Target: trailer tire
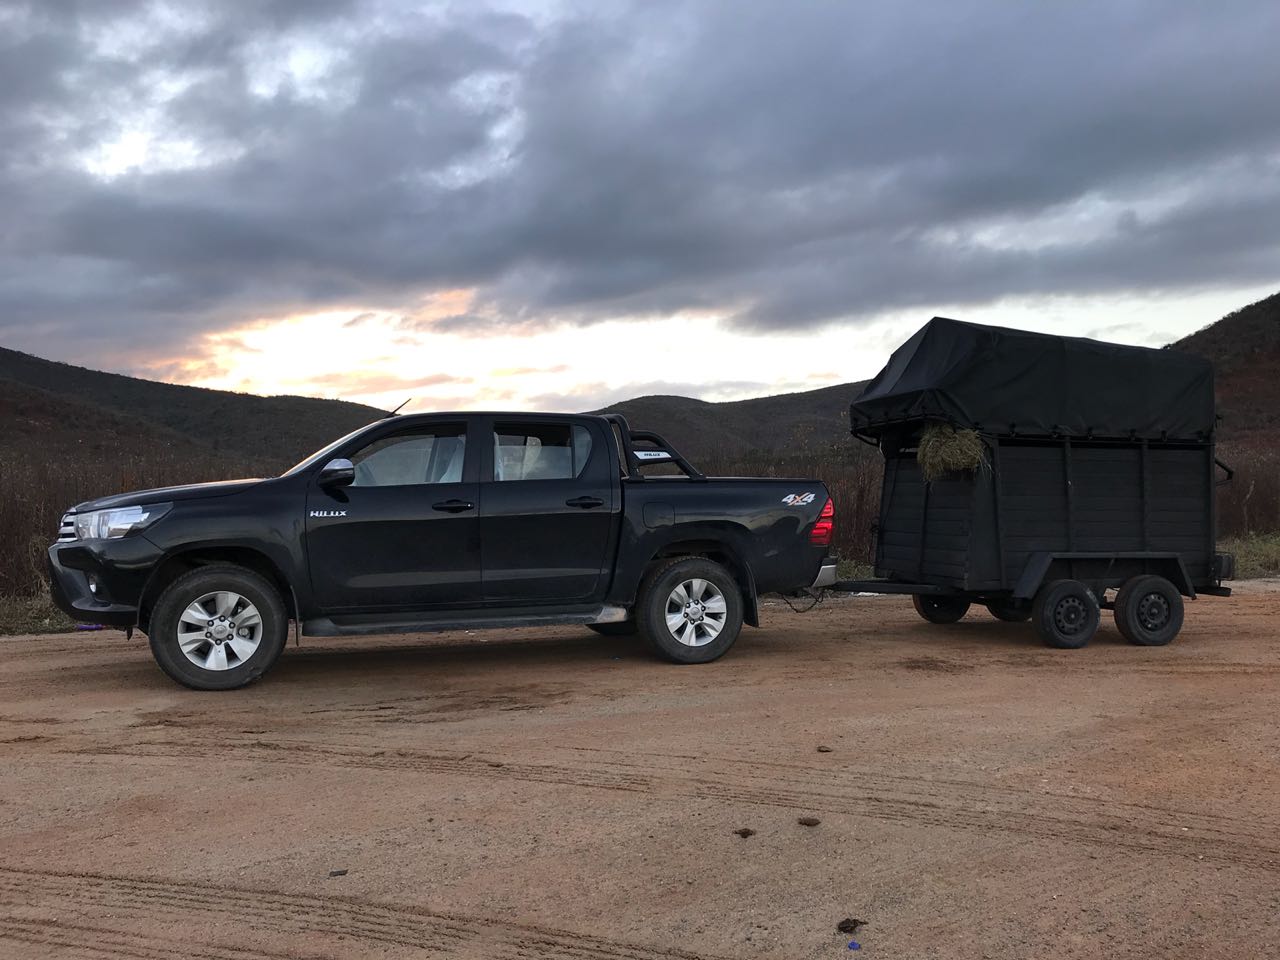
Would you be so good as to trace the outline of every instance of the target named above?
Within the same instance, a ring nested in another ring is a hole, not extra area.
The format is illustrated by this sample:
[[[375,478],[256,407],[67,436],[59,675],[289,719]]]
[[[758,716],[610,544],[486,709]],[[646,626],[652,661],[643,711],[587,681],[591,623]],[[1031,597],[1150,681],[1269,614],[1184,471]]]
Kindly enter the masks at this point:
[[[743,603],[740,586],[730,571],[720,564],[701,557],[686,557],[675,559],[656,568],[645,578],[636,607],[638,628],[658,654],[671,662],[683,664],[705,663],[713,661],[727,652],[737,638],[743,624]]]
[[[148,626],[148,638],[155,661],[171,679],[196,690],[227,690],[245,686],[262,676],[278,659],[286,644],[288,619],[283,601],[276,588],[258,573],[234,564],[225,563],[199,567],[177,578],[162,592],[153,609]],[[207,627],[198,625],[196,617],[209,617]]]
[[[941,595],[925,594],[914,594],[912,598],[915,611],[926,621],[936,624],[951,624],[960,620],[970,608],[970,603],[962,598]]]
[[[1025,622],[1032,617],[1032,606],[1024,601],[1006,600],[988,602],[985,606],[993,617],[1000,621],[1014,623]]]
[[[1084,647],[1095,634],[1100,622],[1100,608],[1098,600],[1091,590],[1081,582],[1073,580],[1057,580],[1044,585],[1037,593],[1033,604],[1032,617],[1037,631],[1046,645],[1057,649],[1076,649]]]
[[[1167,645],[1180,633],[1184,618],[1183,599],[1178,589],[1167,579],[1153,575],[1142,575],[1126,581],[1118,591],[1114,606],[1114,617],[1117,628],[1130,644],[1148,646]]]
[[[603,636],[614,637],[634,636],[639,629],[635,619],[631,618],[622,622],[599,623],[587,624],[588,629]]]

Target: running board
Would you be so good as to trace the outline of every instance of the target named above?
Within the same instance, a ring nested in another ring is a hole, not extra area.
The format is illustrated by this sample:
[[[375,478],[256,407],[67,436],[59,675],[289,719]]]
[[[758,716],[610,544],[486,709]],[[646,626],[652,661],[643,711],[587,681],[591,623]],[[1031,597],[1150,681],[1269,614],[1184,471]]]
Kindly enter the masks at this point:
[[[302,635],[314,637],[326,637],[470,630],[618,623],[627,620],[629,615],[625,607],[607,605],[564,609],[554,612],[538,607],[514,609],[508,608],[500,613],[492,610],[462,611],[442,611],[436,616],[423,619],[421,613],[338,615],[308,619],[302,623]]]

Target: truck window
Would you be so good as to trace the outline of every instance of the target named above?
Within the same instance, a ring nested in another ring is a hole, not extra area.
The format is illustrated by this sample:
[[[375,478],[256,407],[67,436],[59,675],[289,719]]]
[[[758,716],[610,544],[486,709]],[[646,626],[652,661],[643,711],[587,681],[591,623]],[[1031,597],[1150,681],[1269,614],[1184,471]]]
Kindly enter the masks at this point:
[[[494,481],[507,481],[554,479],[571,479],[581,475],[590,455],[592,444],[591,432],[583,426],[560,423],[499,423],[494,424]]]
[[[354,486],[377,487],[461,482],[465,456],[465,424],[438,425],[394,434],[368,444],[350,458],[355,466]]]

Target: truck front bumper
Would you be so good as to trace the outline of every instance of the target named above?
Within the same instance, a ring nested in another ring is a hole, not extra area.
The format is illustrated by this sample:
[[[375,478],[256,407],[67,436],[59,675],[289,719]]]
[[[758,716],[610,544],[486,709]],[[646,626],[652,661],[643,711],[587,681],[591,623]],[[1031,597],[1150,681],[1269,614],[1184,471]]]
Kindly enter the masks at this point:
[[[54,543],[48,550],[48,560],[51,594],[56,605],[75,621],[122,627],[134,626],[138,621],[138,605],[148,577],[162,558],[162,552],[143,536],[137,534],[117,539]]]
[[[817,576],[811,586],[811,589],[815,589],[829,587],[837,581],[837,560],[833,557],[824,558],[824,560]]]

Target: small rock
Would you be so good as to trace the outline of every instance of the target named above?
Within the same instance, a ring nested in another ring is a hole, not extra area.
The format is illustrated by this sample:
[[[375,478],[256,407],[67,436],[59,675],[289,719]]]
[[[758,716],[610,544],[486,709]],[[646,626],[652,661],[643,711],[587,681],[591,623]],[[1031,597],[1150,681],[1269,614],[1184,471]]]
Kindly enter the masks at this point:
[[[344,876],[348,874],[348,869],[338,869],[336,870],[330,870],[328,876],[331,878]]]
[[[744,839],[755,835],[756,831],[750,828],[743,827],[734,831],[735,834]]]
[[[854,918],[846,918],[837,925],[838,932],[846,934],[856,933],[859,927],[864,926],[867,922]]]
[[[815,827],[821,823],[819,818],[808,816],[798,818],[797,823],[807,827]]]
[[[818,753],[828,753],[833,752],[833,748],[829,746],[824,745],[820,745],[816,747]]]

